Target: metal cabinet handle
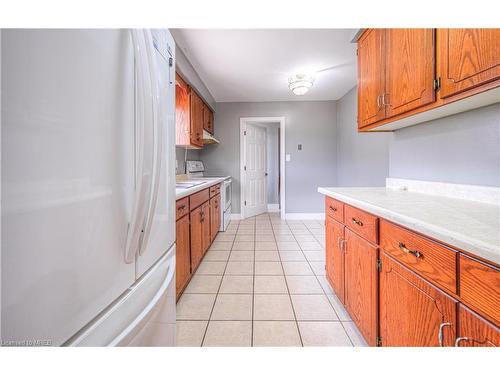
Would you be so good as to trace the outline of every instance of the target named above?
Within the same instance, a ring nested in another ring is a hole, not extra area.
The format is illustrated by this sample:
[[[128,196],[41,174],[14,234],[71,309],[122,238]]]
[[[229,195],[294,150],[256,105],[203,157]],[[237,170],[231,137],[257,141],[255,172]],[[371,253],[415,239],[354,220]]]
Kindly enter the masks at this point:
[[[354,218],[352,218],[352,222],[357,225],[359,226],[363,226],[363,222]]]
[[[337,210],[337,208],[330,206],[329,207],[331,211],[336,212]]]
[[[416,250],[412,250],[407,248],[404,244],[400,242],[399,245],[400,250],[408,254],[414,255],[416,258],[420,258],[422,256],[421,252],[420,252]]]
[[[453,325],[452,324],[448,322],[444,322],[446,323],[442,323],[439,325],[438,334],[438,338],[439,346],[442,347],[443,347],[444,337],[443,333],[444,327],[449,326]]]
[[[471,340],[467,337],[458,337],[455,341],[455,347],[460,347],[460,342],[463,341],[467,341]]]
[[[387,104],[385,100],[387,94],[387,96],[390,94],[386,93],[385,93],[381,96],[382,100],[382,106],[390,106],[390,105],[387,101]]]
[[[178,209],[179,211],[184,210],[184,209],[186,206],[187,205],[182,205],[178,207]]]

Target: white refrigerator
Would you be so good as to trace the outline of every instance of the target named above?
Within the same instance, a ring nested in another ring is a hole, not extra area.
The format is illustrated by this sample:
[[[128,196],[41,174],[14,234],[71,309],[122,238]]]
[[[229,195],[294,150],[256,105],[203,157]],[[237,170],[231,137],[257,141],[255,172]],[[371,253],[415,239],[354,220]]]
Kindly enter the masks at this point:
[[[1,152],[2,156],[1,289],[1,336],[3,345],[74,345],[97,346],[130,345],[175,345],[175,168],[175,42],[167,30],[1,30]]]

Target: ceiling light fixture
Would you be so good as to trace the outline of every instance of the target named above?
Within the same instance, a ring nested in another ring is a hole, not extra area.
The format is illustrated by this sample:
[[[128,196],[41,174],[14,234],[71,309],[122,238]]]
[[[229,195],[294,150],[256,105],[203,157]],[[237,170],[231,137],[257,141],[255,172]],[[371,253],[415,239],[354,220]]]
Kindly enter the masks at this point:
[[[300,96],[306,94],[313,85],[314,79],[313,75],[309,74],[299,73],[292,76],[288,79],[289,85],[289,89],[296,95]]]

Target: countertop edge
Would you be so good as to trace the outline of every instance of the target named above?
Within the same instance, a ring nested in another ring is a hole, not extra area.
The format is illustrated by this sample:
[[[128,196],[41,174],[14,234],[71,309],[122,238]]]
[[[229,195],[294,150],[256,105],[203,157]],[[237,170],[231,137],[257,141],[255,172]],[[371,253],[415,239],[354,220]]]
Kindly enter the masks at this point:
[[[183,189],[183,191],[179,193],[176,192],[176,201],[183,198],[196,193],[212,186],[220,183],[224,181],[230,177],[221,177],[219,178],[211,178],[213,179],[204,183],[191,188],[185,189]]]
[[[345,203],[355,206],[368,212],[406,227],[417,232],[455,247],[463,252],[495,264],[500,266],[500,256],[494,254],[497,249],[482,241],[463,236],[459,233],[450,231],[445,228],[436,226],[420,220],[407,216],[395,212],[340,193],[330,191],[328,188],[319,187],[318,192],[322,194],[339,200]]]

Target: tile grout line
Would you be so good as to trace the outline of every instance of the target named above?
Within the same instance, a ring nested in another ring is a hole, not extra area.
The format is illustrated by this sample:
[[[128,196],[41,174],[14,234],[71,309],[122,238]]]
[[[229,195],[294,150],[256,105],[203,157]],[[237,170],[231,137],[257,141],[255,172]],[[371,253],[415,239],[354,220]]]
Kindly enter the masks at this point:
[[[287,288],[289,300],[291,305],[295,320],[295,322],[300,341],[301,346],[304,347],[304,345],[302,337],[298,323],[297,317],[293,303],[290,292],[287,279],[285,273],[283,265],[283,263],[279,249],[278,250],[278,255],[280,259],[280,264],[283,271],[283,275],[285,282],[285,284]],[[291,232],[291,229],[288,225],[286,221],[285,220],[286,225]],[[275,236],[275,240],[277,248],[278,248],[277,242]],[[272,225],[273,234],[274,236],[274,228]]]
[[[215,305],[217,301],[222,284],[229,261],[232,252],[232,248],[234,244],[239,226],[239,221],[236,229],[236,233],[231,244],[231,250],[229,251],[229,255],[224,268],[219,286],[217,290],[213,304],[210,312],[204,334],[200,346],[203,347],[203,346],[211,319]],[[207,253],[210,249],[210,247],[207,251]]]

